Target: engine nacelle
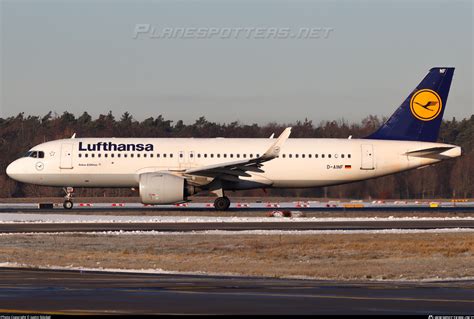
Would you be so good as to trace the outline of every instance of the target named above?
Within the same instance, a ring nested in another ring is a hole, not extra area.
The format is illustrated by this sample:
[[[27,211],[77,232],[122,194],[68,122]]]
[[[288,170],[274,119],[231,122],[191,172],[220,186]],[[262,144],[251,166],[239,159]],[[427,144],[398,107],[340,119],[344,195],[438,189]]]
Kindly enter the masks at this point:
[[[167,173],[159,172],[152,172],[140,174],[139,181],[139,190],[142,203],[147,204],[172,204],[184,201],[188,195],[192,195],[194,192],[194,187],[188,186],[185,178]]]

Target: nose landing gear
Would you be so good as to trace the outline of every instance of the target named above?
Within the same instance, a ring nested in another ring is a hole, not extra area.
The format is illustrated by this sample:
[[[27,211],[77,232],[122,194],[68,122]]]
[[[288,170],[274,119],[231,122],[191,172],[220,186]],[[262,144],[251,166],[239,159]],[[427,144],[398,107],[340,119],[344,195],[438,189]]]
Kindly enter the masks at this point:
[[[66,209],[71,209],[73,208],[73,204],[72,197],[74,191],[73,187],[67,187],[62,189],[66,192],[66,194],[64,198],[65,200],[63,204],[63,207]]]

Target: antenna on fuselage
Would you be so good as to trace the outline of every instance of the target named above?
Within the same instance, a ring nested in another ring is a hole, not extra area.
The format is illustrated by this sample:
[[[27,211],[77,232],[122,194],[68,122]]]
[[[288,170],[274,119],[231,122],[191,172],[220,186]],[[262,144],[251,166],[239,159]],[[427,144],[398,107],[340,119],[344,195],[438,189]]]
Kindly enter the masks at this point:
[[[76,135],[76,133],[74,133],[71,137],[71,139],[75,139]]]
[[[276,133],[272,133],[270,137],[269,138],[269,139],[273,139],[275,134]]]

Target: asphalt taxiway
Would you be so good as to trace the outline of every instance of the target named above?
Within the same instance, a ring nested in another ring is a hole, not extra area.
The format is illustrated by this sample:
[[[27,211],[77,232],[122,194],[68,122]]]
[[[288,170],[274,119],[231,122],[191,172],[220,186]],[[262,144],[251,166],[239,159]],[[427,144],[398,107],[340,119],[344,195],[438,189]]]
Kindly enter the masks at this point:
[[[401,229],[436,229],[459,228],[474,228],[474,219],[448,220],[421,220],[413,219],[411,220],[378,220],[360,221],[356,220],[330,221],[323,221],[313,222],[307,221],[299,222],[295,221],[287,222],[197,222],[175,222],[169,223],[165,222],[153,223],[149,222],[145,223],[44,223],[10,223],[0,224],[0,233],[41,233],[64,232],[92,232],[115,231],[145,231],[178,232],[209,231],[213,230],[236,231],[264,230],[366,230]]]
[[[76,314],[350,314],[472,314],[474,307],[474,281],[454,282],[346,282],[286,279],[187,275],[120,273],[77,271],[29,270],[4,267],[0,272],[0,314],[13,313]]]

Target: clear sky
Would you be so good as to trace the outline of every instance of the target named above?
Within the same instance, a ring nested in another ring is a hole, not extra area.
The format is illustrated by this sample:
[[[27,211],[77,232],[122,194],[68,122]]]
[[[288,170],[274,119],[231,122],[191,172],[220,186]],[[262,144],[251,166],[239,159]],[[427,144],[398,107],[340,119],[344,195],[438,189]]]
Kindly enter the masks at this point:
[[[335,119],[358,121],[370,114],[389,116],[433,66],[456,66],[445,117],[465,118],[473,113],[473,3],[469,1],[289,1],[235,0],[197,1],[48,1],[0,0],[1,17],[1,117],[11,116],[23,111],[28,115],[45,115],[50,109],[60,114],[66,110],[79,115],[85,110],[94,116],[111,110],[118,117],[127,110],[139,120],[161,114],[166,118],[191,123],[200,116],[220,122],[266,123],[272,121],[286,123],[307,118],[316,122]],[[219,37],[153,38],[151,32],[143,32],[134,37],[137,25],[148,26],[159,33],[167,28],[221,28],[254,28],[286,30],[296,33],[302,28],[326,28],[331,30],[326,37],[300,38]]]

